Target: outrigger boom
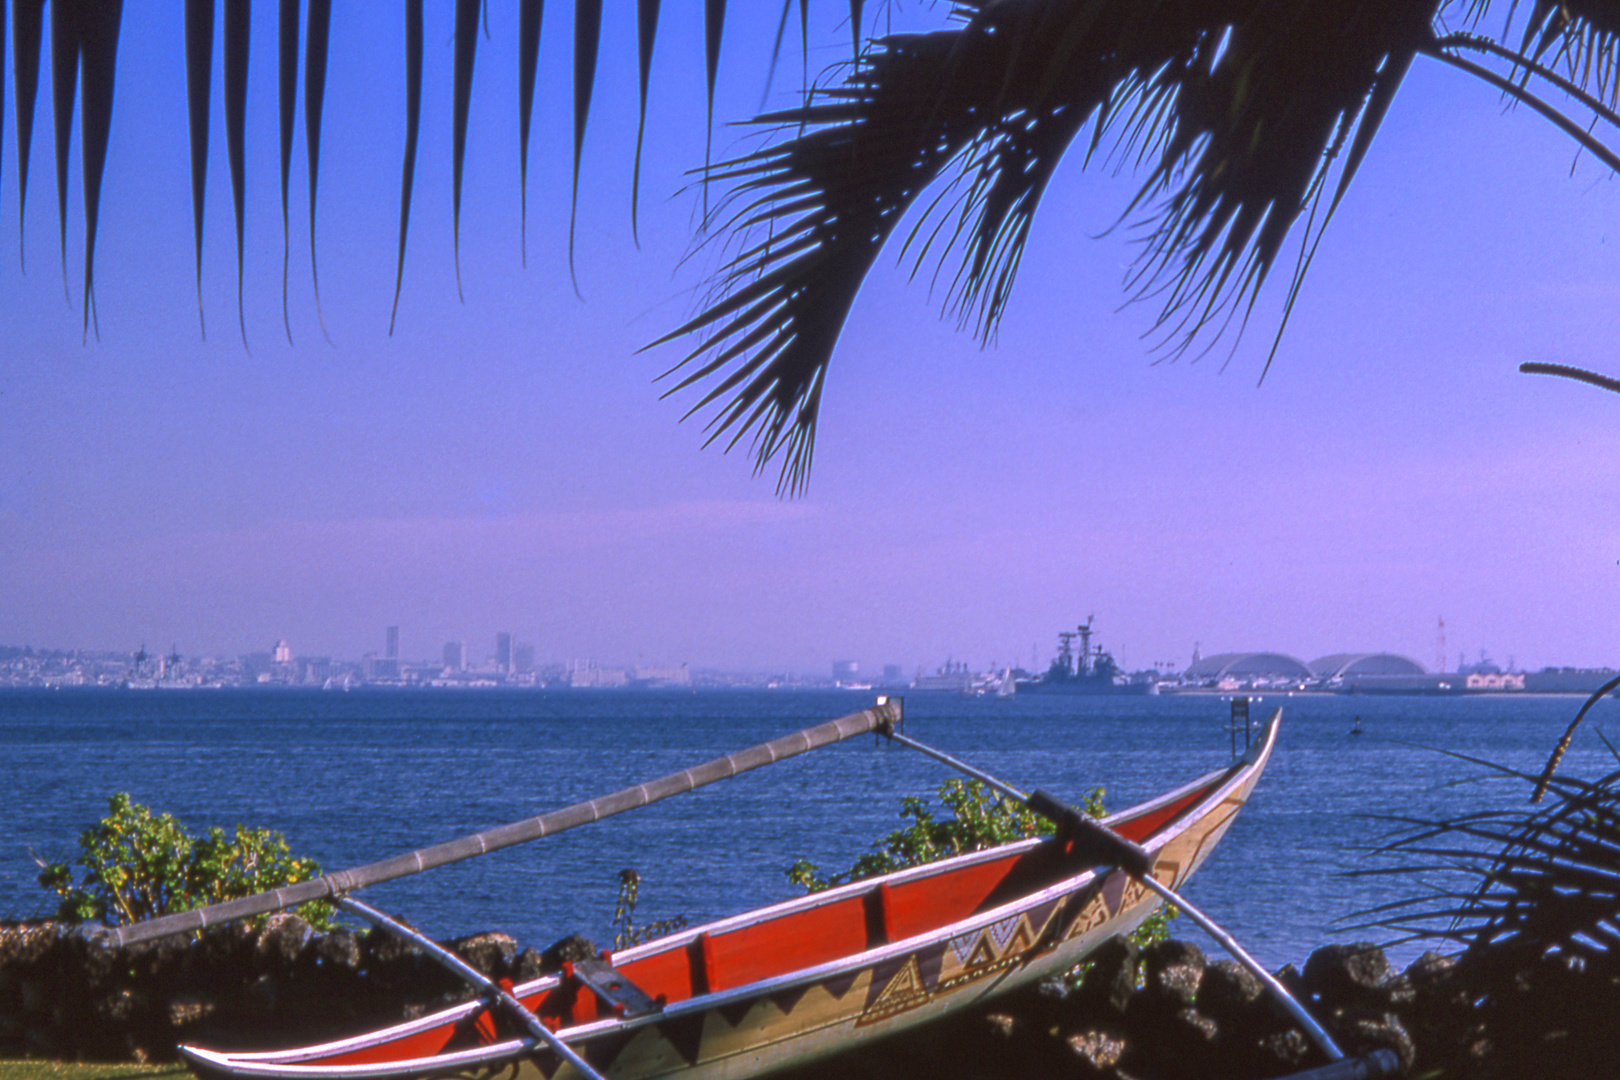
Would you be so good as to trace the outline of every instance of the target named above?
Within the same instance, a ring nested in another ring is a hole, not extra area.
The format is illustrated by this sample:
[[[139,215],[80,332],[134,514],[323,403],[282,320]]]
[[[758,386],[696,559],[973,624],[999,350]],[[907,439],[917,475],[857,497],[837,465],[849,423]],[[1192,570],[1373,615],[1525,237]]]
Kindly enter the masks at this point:
[[[1145,878],[1174,890],[1205,861],[1251,793],[1277,743],[1275,716],[1246,757],[1104,819],[1105,851],[1072,827],[837,886],[570,964],[516,986],[492,982],[422,935],[345,895],[337,905],[412,943],[478,989],[477,998],[376,1030],[330,1042],[265,1051],[215,1050],[188,1044],[179,1051],[203,1080],[412,1080],[503,1074],[511,1080],[742,1080],[838,1053],[939,1018],[1073,967],[1104,941],[1138,926],[1162,901]],[[822,745],[868,731],[917,746],[900,733],[901,703],[879,699],[877,707],[568,811],[575,825]],[[494,831],[503,839],[518,829],[537,837],[556,829],[541,818]],[[1338,1061],[1363,1077],[1386,1071],[1394,1057],[1380,1063]],[[340,887],[354,887],[355,873],[331,876]],[[1067,822],[1068,814],[1055,798],[1048,809]],[[488,834],[467,853],[491,849]]]
[[[637,808],[855,736],[897,725],[902,718],[900,700],[880,699],[874,707],[792,733],[611,794],[430,847],[259,894],[106,930],[104,941],[121,946],[199,930],[212,925],[273,912],[324,899],[541,838]]]

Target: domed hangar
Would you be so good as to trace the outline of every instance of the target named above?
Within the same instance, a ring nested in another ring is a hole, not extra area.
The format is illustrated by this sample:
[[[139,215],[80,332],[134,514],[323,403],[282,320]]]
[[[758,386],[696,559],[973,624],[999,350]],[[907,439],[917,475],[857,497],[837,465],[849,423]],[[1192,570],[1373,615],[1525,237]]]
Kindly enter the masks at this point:
[[[1319,658],[1311,662],[1309,666],[1314,676],[1328,682],[1363,677],[1418,676],[1427,674],[1426,669],[1416,661],[1401,655],[1389,653],[1341,653]]]
[[[1184,683],[1221,689],[1284,688],[1298,686],[1313,679],[1311,668],[1297,658],[1284,654],[1272,652],[1252,652],[1248,653],[1223,653],[1201,658],[1188,667],[1182,678]]]

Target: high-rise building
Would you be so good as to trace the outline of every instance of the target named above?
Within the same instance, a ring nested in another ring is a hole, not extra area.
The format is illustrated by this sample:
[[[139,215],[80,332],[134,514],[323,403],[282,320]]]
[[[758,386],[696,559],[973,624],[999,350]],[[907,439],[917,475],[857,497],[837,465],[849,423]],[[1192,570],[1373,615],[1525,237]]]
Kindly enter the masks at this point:
[[[498,671],[503,674],[512,674],[513,664],[512,636],[508,633],[502,632],[496,635],[496,663]]]
[[[387,626],[386,636],[385,658],[397,660],[399,656],[399,626]]]
[[[443,667],[453,671],[463,671],[466,667],[466,652],[465,643],[458,641],[444,643],[443,649]]]
[[[532,673],[535,669],[535,647],[531,644],[519,643],[515,648],[513,654],[514,672],[520,674]]]

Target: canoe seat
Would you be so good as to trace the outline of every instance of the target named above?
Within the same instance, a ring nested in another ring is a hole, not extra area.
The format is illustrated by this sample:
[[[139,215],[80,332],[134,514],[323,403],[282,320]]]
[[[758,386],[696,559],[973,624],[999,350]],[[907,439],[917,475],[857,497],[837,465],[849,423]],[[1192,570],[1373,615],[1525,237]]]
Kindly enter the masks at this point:
[[[573,962],[571,975],[594,992],[607,1008],[603,1010],[630,1018],[662,1011],[663,1004],[646,993],[604,959],[594,958]]]

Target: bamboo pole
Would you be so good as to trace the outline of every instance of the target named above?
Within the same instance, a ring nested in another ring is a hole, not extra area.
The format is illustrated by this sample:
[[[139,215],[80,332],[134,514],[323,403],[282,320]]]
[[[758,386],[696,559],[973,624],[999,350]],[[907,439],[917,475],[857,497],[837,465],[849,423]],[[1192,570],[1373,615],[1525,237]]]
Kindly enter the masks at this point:
[[[198,930],[224,922],[264,914],[335,896],[544,837],[634,809],[900,721],[901,702],[880,698],[874,707],[783,736],[623,790],[534,817],[394,857],[251,896],[107,930],[104,940],[113,945],[126,945]]]

